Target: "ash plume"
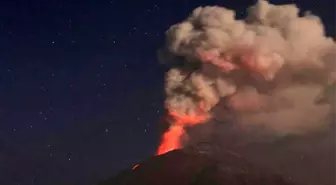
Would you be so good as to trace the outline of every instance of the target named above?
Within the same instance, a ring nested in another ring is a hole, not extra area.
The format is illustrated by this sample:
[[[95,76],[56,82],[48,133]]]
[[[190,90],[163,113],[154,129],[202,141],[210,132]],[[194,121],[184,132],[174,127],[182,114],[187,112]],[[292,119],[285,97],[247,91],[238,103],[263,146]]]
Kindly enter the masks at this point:
[[[335,79],[336,70],[335,66],[336,48],[335,41],[325,35],[324,27],[319,17],[308,12],[299,17],[300,10],[294,4],[282,5],[274,5],[264,0],[259,0],[256,4],[248,9],[248,16],[243,20],[236,20],[234,11],[223,7],[215,6],[208,6],[196,8],[185,20],[170,27],[166,34],[166,45],[158,51],[158,57],[161,62],[172,67],[167,73],[165,86],[166,98],[165,105],[167,109],[182,115],[197,115],[200,110],[210,115],[213,119],[226,115],[236,117],[235,124],[245,127],[261,126],[275,133],[305,134],[325,128],[330,122],[330,116],[333,111],[333,93],[324,93],[327,86],[329,90]],[[225,102],[223,108],[216,108],[216,114],[214,111],[216,106]]]
[[[259,0],[255,5],[249,8],[247,17],[243,20],[236,20],[234,11],[223,7],[213,6],[197,7],[185,20],[170,27],[166,34],[166,45],[158,51],[158,57],[161,62],[171,67],[166,76],[165,90],[166,94],[165,106],[169,112],[173,112],[178,119],[171,121],[170,129],[177,127],[182,130],[177,135],[181,141],[181,146],[167,147],[168,149],[208,142],[217,151],[229,150],[243,156],[250,161],[269,170],[280,174],[292,181],[307,185],[330,185],[335,184],[335,109],[336,44],[333,39],[325,35],[323,24],[318,17],[308,12],[300,16],[300,11],[295,4],[281,5],[274,5],[264,0]],[[197,115],[206,118],[200,123]],[[222,154],[210,154],[220,159]]]

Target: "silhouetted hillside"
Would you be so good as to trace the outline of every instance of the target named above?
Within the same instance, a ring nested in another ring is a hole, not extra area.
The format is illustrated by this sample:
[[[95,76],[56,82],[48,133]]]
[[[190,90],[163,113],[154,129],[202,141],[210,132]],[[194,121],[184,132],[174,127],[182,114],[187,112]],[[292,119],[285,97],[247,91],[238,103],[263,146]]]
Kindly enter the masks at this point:
[[[290,185],[282,177],[264,172],[252,166],[238,155],[228,152],[223,153],[221,158],[226,160],[217,161],[205,154],[198,153],[189,148],[190,149],[176,150],[168,153],[164,155],[152,157],[139,164],[139,166],[133,170],[125,170],[115,177],[108,180],[98,185]]]

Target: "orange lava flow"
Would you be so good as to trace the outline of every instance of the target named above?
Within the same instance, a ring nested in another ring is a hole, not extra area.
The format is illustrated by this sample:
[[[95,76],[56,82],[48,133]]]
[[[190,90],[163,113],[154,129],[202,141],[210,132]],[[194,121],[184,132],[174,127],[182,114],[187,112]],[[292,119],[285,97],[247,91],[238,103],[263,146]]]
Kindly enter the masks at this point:
[[[169,128],[163,135],[161,141],[160,146],[159,146],[155,155],[161,155],[173,150],[178,149],[182,147],[180,141],[180,139],[184,133],[184,128],[187,126],[191,126],[204,122],[209,119],[210,116],[203,111],[203,103],[201,103],[197,115],[180,115],[175,112],[169,111],[169,116],[173,118],[174,121]],[[132,170],[136,169],[139,165],[140,164],[137,164],[132,167]]]
[[[174,125],[170,127],[168,131],[165,132],[162,138],[161,143],[157,151],[156,155],[160,155],[165,153],[176,149],[181,148],[180,141],[180,137],[182,136],[184,132],[184,128],[180,125]]]
[[[174,118],[174,122],[170,127],[164,134],[161,141],[160,145],[156,153],[156,155],[161,155],[170,151],[181,148],[182,147],[180,141],[181,136],[184,134],[184,127],[193,125],[204,122],[204,121],[208,120],[208,116],[203,114],[195,115],[180,115],[174,112],[169,112],[169,115]]]
[[[132,169],[132,170],[136,169],[139,165],[140,164],[137,164],[133,166]]]

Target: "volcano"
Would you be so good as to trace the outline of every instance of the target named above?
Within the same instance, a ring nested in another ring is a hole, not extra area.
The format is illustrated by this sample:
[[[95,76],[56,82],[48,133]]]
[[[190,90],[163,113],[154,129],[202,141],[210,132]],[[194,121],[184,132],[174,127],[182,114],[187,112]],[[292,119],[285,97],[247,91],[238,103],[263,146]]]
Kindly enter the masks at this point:
[[[271,174],[261,170],[251,164],[245,160],[238,154],[228,151],[220,154],[222,160],[217,160],[206,152],[204,153],[198,151],[193,148],[183,148],[185,149],[175,150],[162,155],[152,157],[140,163],[133,169],[129,169],[122,172],[116,176],[98,185],[292,185],[292,183],[286,182],[284,178],[275,174]]]

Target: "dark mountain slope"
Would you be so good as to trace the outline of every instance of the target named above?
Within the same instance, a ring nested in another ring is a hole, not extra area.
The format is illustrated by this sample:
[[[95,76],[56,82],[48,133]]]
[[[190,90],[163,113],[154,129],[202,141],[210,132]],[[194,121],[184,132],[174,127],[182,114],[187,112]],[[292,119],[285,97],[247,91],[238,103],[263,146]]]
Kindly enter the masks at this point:
[[[289,185],[289,183],[285,182],[282,177],[264,172],[252,166],[238,155],[228,152],[221,153],[221,159],[226,159],[220,161],[216,160],[208,155],[199,153],[189,147],[188,149],[176,150],[160,156],[155,156],[150,158],[139,164],[139,166],[133,170],[125,170],[115,177],[108,180],[98,185]]]

